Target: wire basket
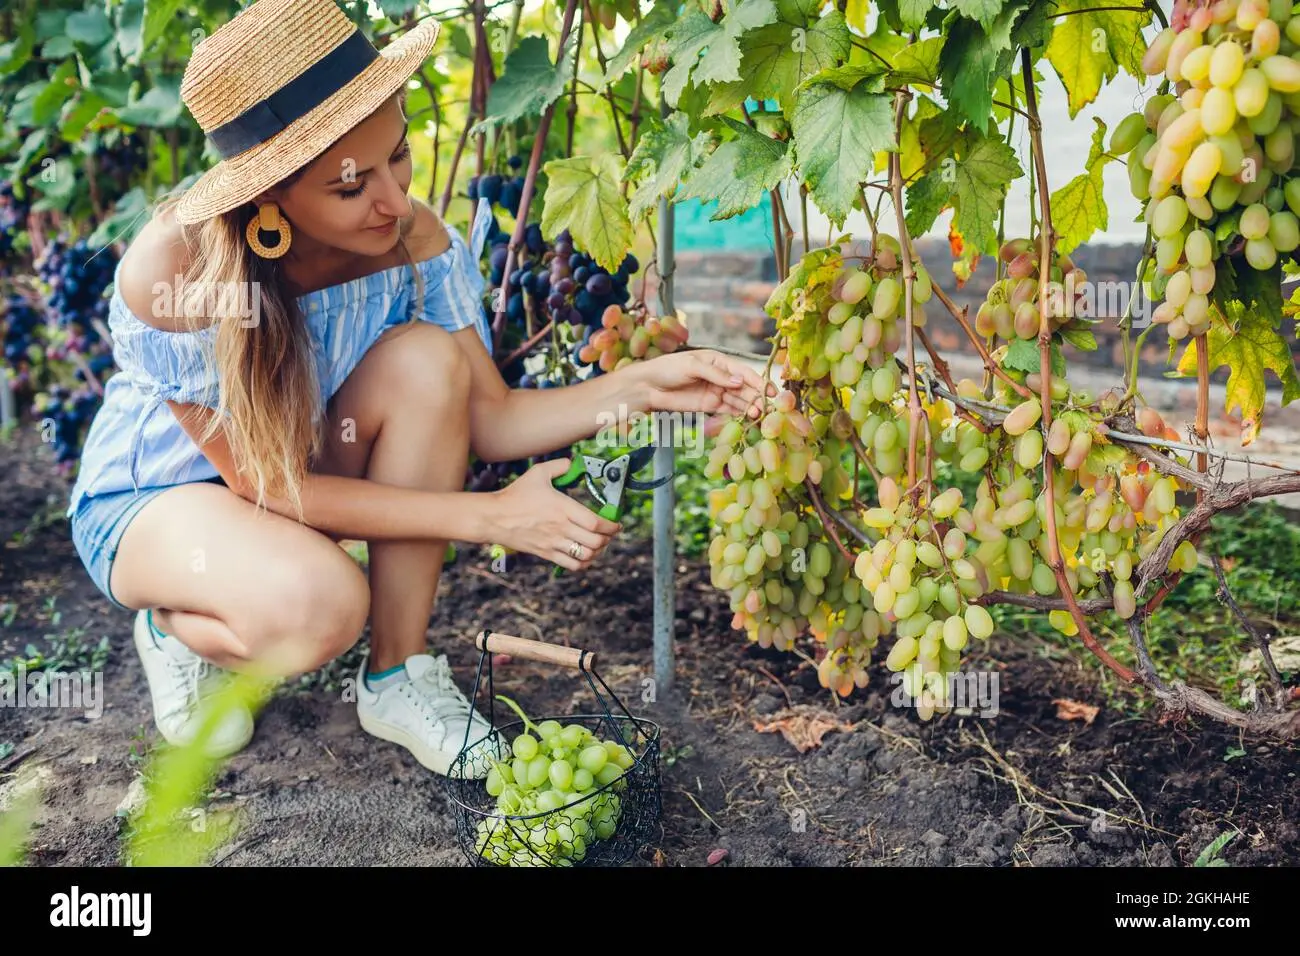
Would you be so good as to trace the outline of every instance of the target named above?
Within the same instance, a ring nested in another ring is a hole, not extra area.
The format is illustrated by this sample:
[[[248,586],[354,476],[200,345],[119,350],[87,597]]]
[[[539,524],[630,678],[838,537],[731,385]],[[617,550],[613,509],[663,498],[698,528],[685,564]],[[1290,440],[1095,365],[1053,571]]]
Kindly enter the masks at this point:
[[[492,730],[472,743],[467,735],[445,781],[456,819],[457,842],[471,864],[479,866],[620,866],[632,858],[656,834],[661,816],[660,728],[655,722],[632,716],[594,668],[594,653],[514,636],[484,631],[475,638],[481,653],[474,691],[475,700],[486,672]],[[530,728],[523,718],[498,726],[491,657],[496,653],[574,668],[583,676],[594,693],[599,710],[591,714],[545,716],[531,719],[534,730],[553,721],[563,728],[556,739],[565,750],[560,759],[594,777],[589,790],[576,789],[582,781],[575,768],[572,789],[556,787],[566,779],[562,769],[552,778],[550,754],[545,745],[530,759],[513,754],[514,740]],[[515,772],[545,756],[546,780],[526,787],[514,779]],[[605,761],[591,750],[600,741],[605,750]]]

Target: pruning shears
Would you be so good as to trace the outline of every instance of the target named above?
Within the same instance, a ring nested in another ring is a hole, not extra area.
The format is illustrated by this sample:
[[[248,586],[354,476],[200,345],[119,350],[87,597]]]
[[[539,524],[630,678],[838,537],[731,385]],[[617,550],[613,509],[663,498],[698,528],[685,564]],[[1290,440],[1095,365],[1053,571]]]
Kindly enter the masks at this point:
[[[648,482],[631,477],[640,471],[652,460],[656,447],[643,446],[609,459],[591,455],[575,456],[566,474],[552,480],[552,485],[558,489],[568,488],[581,481],[585,482],[594,504],[589,506],[603,518],[616,522],[621,521],[625,508],[625,491],[649,491],[664,484],[674,477],[674,472]],[[557,564],[552,571],[552,577],[558,577],[565,569]]]

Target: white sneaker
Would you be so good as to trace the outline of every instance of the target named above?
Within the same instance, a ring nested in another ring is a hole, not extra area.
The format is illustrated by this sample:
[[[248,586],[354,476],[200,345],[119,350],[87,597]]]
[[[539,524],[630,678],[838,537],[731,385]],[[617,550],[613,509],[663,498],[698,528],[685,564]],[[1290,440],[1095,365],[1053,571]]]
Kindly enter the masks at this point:
[[[485,740],[492,729],[490,722],[470,704],[455,683],[446,656],[412,655],[404,664],[409,680],[389,684],[376,691],[367,687],[365,678],[369,657],[367,653],[358,672],[357,683],[358,716],[363,729],[372,735],[406,747],[426,769],[444,776],[483,778],[491,767],[490,758],[508,759],[508,747],[498,733]],[[463,773],[452,773],[452,766],[466,742],[467,725],[469,751]]]
[[[151,694],[156,726],[169,744],[179,746],[191,743],[199,729],[205,713],[201,705],[211,693],[217,678],[224,672],[212,665],[172,636],[159,646],[154,640],[149,621],[149,610],[142,610],[137,613],[134,631],[134,643],[142,662]],[[252,738],[254,727],[252,716],[245,707],[235,706],[218,725],[208,742],[207,752],[210,757],[226,757],[243,749]]]

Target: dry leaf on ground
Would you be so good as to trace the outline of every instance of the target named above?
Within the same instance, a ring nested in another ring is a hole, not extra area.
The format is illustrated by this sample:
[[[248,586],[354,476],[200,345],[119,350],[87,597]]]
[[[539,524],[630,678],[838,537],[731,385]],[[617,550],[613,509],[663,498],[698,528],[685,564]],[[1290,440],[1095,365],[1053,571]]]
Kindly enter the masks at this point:
[[[831,731],[851,731],[851,725],[837,720],[824,710],[806,705],[799,705],[774,713],[768,722],[754,721],[754,729],[759,732],[780,732],[801,754],[820,745],[824,736]]]
[[[1083,720],[1086,724],[1091,725],[1101,708],[1068,699],[1057,699],[1051,701],[1058,706],[1056,717],[1063,720]]]

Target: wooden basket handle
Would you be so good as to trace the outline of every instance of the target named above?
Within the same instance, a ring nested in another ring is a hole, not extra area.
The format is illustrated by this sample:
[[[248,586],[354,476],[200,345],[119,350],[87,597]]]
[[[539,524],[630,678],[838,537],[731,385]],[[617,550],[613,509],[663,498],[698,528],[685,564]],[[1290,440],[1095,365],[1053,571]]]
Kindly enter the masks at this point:
[[[480,651],[508,654],[515,657],[577,669],[591,670],[595,664],[595,653],[578,648],[564,647],[522,637],[494,632],[482,631],[476,637],[476,646]]]

